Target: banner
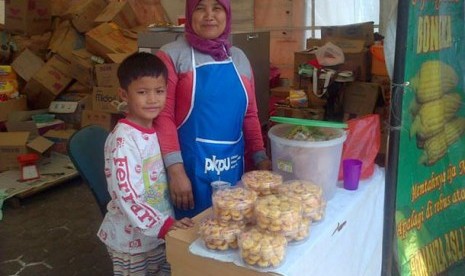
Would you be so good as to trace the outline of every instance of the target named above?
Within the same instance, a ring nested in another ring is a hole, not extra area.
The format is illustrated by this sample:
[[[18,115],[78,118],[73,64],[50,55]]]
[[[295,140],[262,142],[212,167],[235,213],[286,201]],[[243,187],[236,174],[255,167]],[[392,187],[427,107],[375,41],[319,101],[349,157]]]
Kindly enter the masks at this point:
[[[447,0],[423,1],[411,0],[408,9],[408,21],[404,76],[405,84],[403,95],[399,145],[395,221],[395,238],[397,242],[397,261],[401,275],[436,275],[442,273],[449,275],[465,275],[465,100],[464,83],[465,79],[464,0]]]

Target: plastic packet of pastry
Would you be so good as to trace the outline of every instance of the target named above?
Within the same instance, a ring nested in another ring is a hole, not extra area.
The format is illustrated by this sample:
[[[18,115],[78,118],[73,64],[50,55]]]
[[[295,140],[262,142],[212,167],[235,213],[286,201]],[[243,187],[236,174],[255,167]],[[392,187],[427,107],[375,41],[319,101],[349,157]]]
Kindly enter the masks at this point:
[[[212,217],[207,217],[199,223],[199,237],[204,241],[204,245],[207,249],[212,250],[224,252],[237,249],[238,248],[237,239],[238,236],[242,231],[245,227],[245,225],[240,223],[233,223],[225,224],[221,223]]]
[[[216,190],[212,195],[212,208],[215,219],[222,223],[250,223],[253,219],[255,202],[257,198],[257,194],[253,191],[240,186],[232,186],[232,187]]]
[[[301,202],[302,206],[302,216],[305,218],[309,218],[313,221],[319,221],[324,217],[326,202],[323,196],[323,191],[321,187],[310,181],[302,180],[290,180],[285,182],[277,188],[277,193],[297,198]]]
[[[250,171],[243,174],[241,178],[241,181],[244,186],[245,187],[254,191],[260,196],[264,196],[272,194],[276,192],[277,187],[283,183],[282,175],[271,171],[265,170],[253,170],[255,171]]]
[[[286,237],[288,240],[288,244],[291,245],[295,245],[303,243],[308,239],[310,235],[310,231],[312,224],[312,220],[309,218],[302,218],[301,222],[298,227],[298,229],[294,234],[294,235]]]
[[[293,239],[298,231],[299,226],[302,220],[302,207],[300,202],[294,198],[284,195],[270,195],[258,198],[255,207],[255,218],[257,227],[264,231],[267,231],[273,233],[281,233],[290,240]]]
[[[264,232],[255,227],[252,227],[242,232],[238,238],[238,244],[241,258],[246,265],[261,269],[278,267],[284,263],[287,245],[287,241],[283,234]]]

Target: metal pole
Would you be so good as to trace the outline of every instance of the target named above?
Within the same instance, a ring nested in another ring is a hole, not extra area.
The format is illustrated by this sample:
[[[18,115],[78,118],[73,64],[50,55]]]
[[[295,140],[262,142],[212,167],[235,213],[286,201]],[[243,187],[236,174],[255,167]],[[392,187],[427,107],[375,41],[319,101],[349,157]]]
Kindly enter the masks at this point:
[[[396,41],[394,72],[392,83],[392,89],[388,151],[386,171],[385,199],[384,210],[382,265],[381,275],[388,276],[399,274],[397,270],[397,264],[393,262],[394,256],[395,217],[396,203],[397,181],[400,137],[400,130],[402,118],[402,104],[404,88],[404,82],[405,60],[407,44],[408,20],[410,1],[399,1],[397,16]]]

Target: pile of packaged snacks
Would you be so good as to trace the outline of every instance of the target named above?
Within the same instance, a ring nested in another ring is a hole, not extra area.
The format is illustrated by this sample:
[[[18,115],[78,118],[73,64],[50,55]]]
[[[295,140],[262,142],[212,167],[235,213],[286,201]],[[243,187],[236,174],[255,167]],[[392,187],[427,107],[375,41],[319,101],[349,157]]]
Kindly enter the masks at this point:
[[[234,187],[222,189],[215,191],[212,196],[212,204],[214,217],[221,223],[228,223],[232,222],[245,224],[251,222],[253,218],[253,210],[257,195],[254,191],[246,189],[242,187],[234,186]]]
[[[261,170],[256,170],[254,171],[250,171],[245,173],[241,178],[241,180],[244,186],[245,187],[254,191],[260,196],[264,196],[269,195],[275,193],[278,186],[282,185],[283,179],[281,175],[277,173],[271,171]]]
[[[281,194],[297,198],[301,202],[302,206],[302,215],[304,218],[308,218],[314,221],[319,221],[324,217],[326,202],[323,196],[323,191],[321,187],[317,185],[310,181],[302,180],[291,180],[283,183],[278,189],[278,194]]]
[[[245,225],[237,223],[223,224],[219,223],[216,219],[209,217],[200,222],[199,227],[199,234],[200,238],[204,241],[205,246],[210,249],[224,251],[231,249],[238,249],[237,237],[241,232]]]
[[[284,259],[287,246],[287,239],[282,235],[275,233],[263,232],[254,227],[241,233],[238,240],[241,257],[246,264],[259,267],[259,268],[276,267],[280,265]]]
[[[257,199],[255,210],[256,223],[258,228],[264,231],[273,233],[282,234],[290,241],[296,239],[302,219],[302,207],[300,202],[291,197],[284,195],[268,195]]]

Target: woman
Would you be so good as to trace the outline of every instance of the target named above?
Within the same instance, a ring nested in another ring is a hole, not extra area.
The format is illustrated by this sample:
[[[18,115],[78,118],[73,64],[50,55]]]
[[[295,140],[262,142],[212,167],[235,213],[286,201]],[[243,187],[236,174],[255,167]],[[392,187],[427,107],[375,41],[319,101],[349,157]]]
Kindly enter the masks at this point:
[[[265,153],[255,99],[253,73],[248,59],[240,49],[231,46],[228,37],[231,31],[231,9],[229,0],[186,0],[186,16],[185,37],[163,46],[157,54],[166,64],[169,72],[168,93],[166,107],[154,123],[160,142],[165,163],[168,172],[171,197],[175,207],[176,217],[192,217],[211,206],[211,182],[217,180],[227,181],[235,185],[243,174],[245,164],[249,162],[254,164],[256,169],[271,169],[271,163]],[[250,156],[249,160],[245,160],[244,156]]]

